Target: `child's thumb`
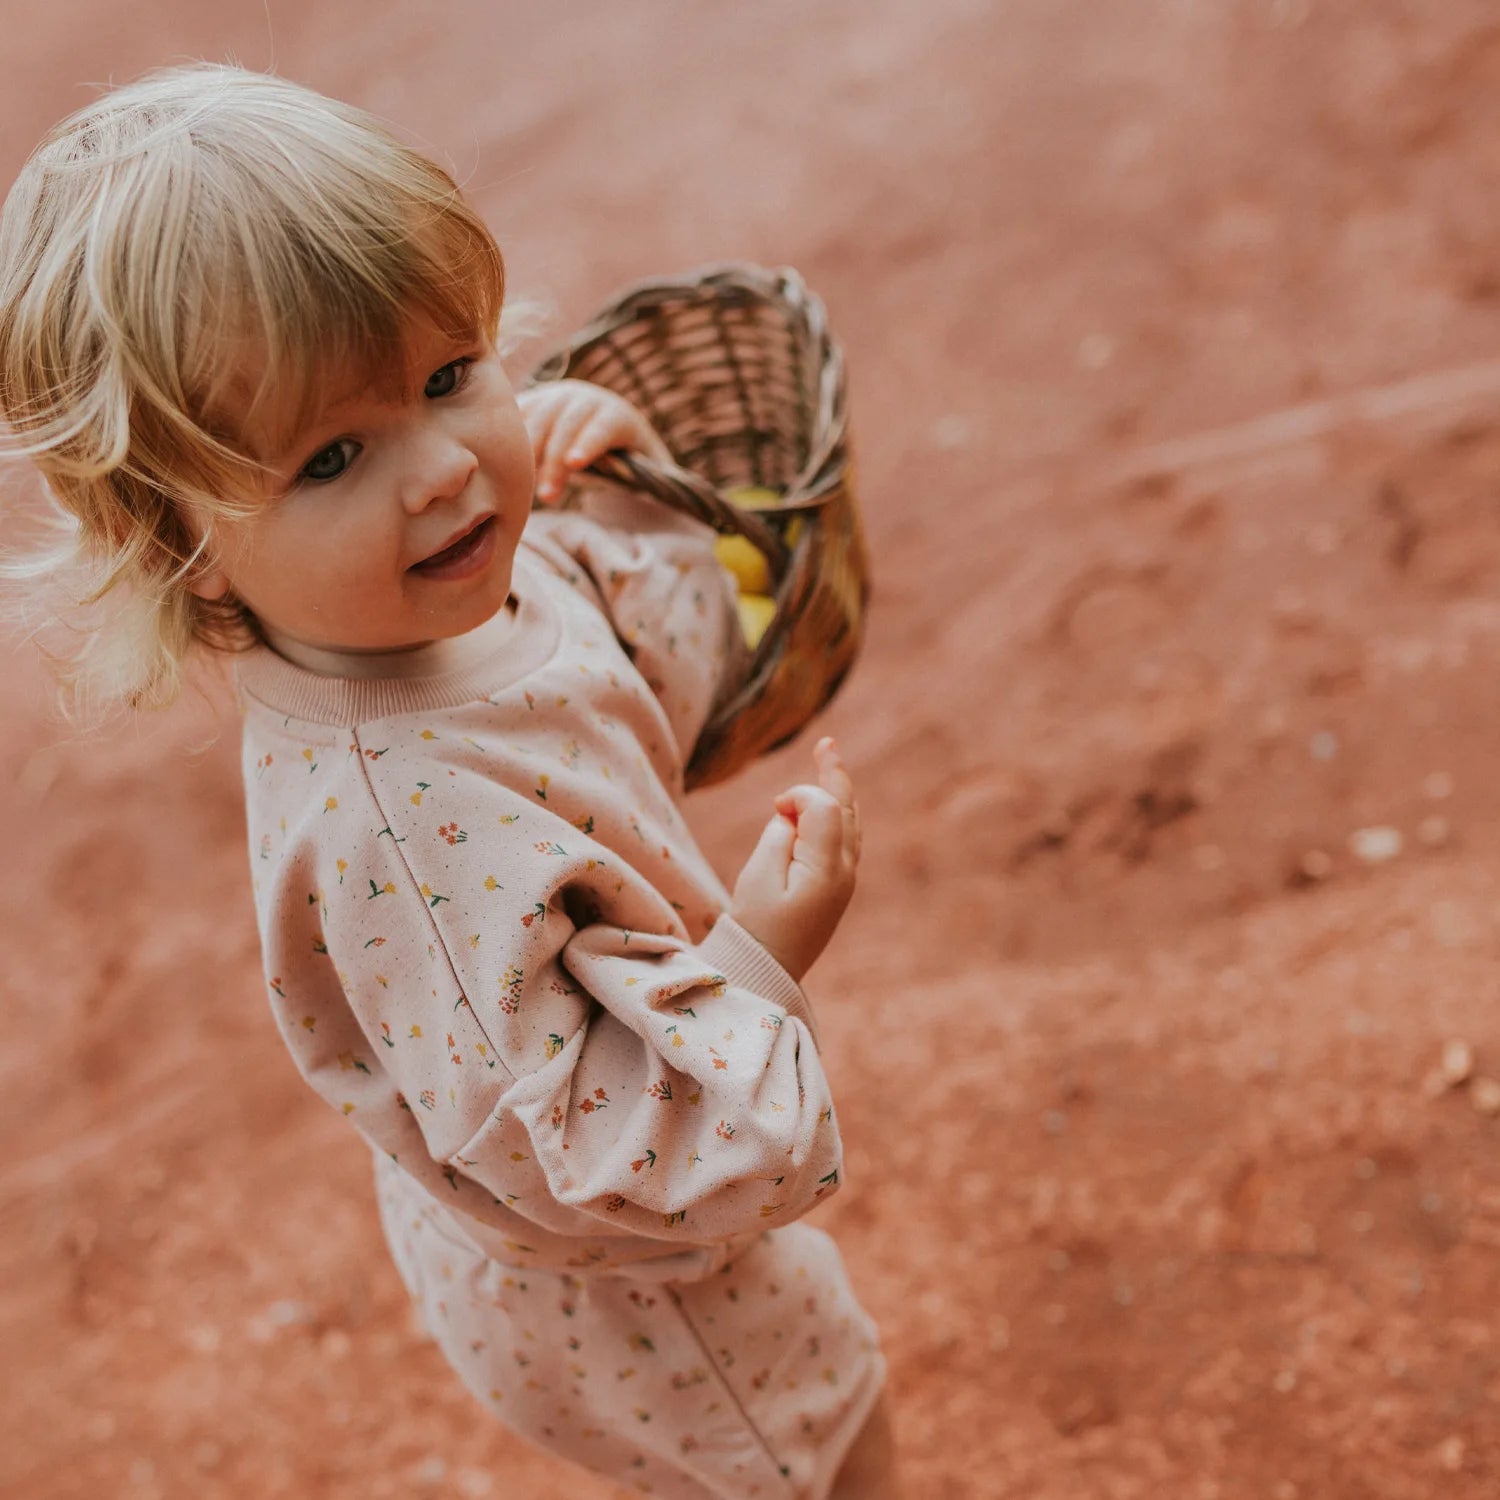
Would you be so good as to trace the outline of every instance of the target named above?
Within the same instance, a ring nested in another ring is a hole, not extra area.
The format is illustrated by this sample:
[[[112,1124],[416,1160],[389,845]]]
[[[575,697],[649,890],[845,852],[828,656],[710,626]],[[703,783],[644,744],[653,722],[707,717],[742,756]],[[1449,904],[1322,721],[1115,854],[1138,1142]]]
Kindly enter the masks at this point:
[[[791,863],[793,850],[797,836],[797,827],[779,811],[769,820],[747,862],[746,868],[763,869],[777,875],[784,885],[785,874]]]

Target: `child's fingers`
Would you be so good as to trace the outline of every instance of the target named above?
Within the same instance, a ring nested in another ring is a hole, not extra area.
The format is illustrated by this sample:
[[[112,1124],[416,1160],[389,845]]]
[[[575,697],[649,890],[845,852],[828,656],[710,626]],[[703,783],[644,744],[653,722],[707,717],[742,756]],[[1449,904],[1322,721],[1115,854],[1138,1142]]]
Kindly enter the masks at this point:
[[[842,846],[844,854],[856,864],[860,856],[861,826],[852,780],[843,764],[835,742],[830,738],[824,738],[815,746],[815,756],[818,764],[820,783],[839,803],[842,816]]]
[[[778,811],[767,823],[747,863],[747,867],[763,865],[778,875],[784,889],[786,872],[792,861],[792,853],[797,837],[797,828],[789,819]]]
[[[777,810],[795,825],[796,839],[792,852],[792,860],[824,873],[831,871],[840,861],[843,843],[843,812],[838,800],[822,787],[799,785],[781,794],[776,800]]]

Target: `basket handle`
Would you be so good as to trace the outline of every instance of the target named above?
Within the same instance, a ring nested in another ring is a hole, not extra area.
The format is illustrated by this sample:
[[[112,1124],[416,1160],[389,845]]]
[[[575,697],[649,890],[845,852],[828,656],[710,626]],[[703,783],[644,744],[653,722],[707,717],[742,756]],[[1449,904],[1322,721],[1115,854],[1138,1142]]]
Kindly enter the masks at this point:
[[[766,556],[774,581],[779,585],[790,563],[790,552],[780,535],[753,510],[742,508],[725,499],[718,489],[700,476],[671,464],[660,464],[633,453],[616,450],[600,456],[590,467],[590,471],[608,480],[648,494],[670,507],[705,523],[721,535],[742,535]]]

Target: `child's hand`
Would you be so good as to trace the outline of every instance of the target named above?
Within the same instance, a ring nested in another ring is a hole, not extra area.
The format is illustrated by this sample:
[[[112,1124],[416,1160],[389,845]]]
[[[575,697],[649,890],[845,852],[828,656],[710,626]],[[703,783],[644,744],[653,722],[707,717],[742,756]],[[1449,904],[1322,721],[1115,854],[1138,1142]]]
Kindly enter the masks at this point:
[[[621,396],[585,381],[567,379],[543,383],[517,393],[517,401],[532,442],[536,468],[535,491],[539,500],[552,501],[561,495],[571,474],[583,469],[612,449],[633,450],[660,462],[670,462],[671,456],[664,443],[637,408]]]
[[[862,838],[852,783],[832,739],[824,738],[815,747],[819,786],[798,785],[776,798],[776,812],[738,877],[730,907],[730,916],[763,944],[794,979],[800,980],[829,941],[853,894]]]

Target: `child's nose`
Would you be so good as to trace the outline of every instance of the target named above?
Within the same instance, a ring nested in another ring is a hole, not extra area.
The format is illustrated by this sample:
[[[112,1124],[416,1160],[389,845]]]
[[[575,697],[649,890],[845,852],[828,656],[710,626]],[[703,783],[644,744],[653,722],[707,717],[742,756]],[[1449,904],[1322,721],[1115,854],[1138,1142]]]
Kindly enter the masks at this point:
[[[415,453],[406,486],[405,505],[410,513],[416,514],[438,501],[456,498],[460,495],[478,466],[478,457],[468,445],[447,435],[428,439]]]

